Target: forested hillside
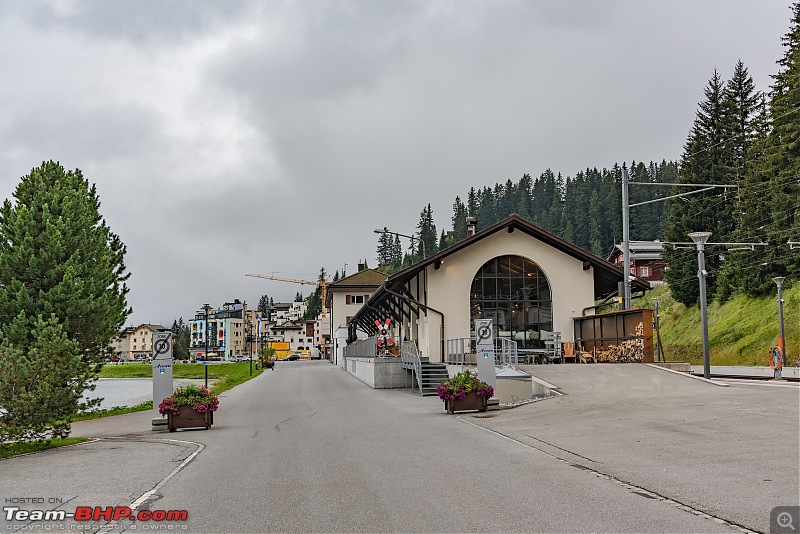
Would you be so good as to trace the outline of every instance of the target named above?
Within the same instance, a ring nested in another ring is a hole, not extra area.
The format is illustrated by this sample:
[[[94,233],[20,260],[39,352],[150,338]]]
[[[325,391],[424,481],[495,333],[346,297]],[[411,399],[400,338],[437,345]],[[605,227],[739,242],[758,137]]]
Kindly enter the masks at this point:
[[[705,88],[697,88],[701,98],[679,162],[614,164],[611,168],[589,168],[570,178],[548,169],[534,179],[530,174],[492,186],[473,187],[454,198],[450,228],[437,233],[430,204],[421,211],[415,248],[404,255],[396,236],[381,235],[378,245],[378,265],[391,272],[421,258],[423,246],[428,255],[466,238],[466,216],[476,217],[479,231],[514,212],[596,255],[605,256],[622,240],[621,193],[622,168],[627,166],[632,184],[629,190],[631,204],[691,191],[689,187],[636,186],[635,182],[734,185],[731,189],[712,189],[696,194],[631,208],[631,240],[659,240],[669,243],[689,243],[688,232],[712,231],[711,243],[706,252],[708,296],[723,301],[735,294],[761,297],[775,291],[774,276],[785,276],[787,287],[800,275],[800,80],[800,2],[793,4],[790,28],[783,40],[785,49],[771,87],[765,91],[757,89],[744,63],[732,57],[733,72],[727,81],[714,69]],[[698,299],[696,251],[693,246],[666,246],[667,278],[674,300],[690,307]]]

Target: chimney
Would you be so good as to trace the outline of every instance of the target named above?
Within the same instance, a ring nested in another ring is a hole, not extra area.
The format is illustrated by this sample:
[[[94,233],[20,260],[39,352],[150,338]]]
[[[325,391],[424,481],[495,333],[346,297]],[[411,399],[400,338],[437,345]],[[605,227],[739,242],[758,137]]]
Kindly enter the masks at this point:
[[[474,235],[475,235],[476,231],[477,219],[474,217],[468,217],[466,218],[467,230],[467,236],[470,237]]]
[[[366,269],[367,269],[367,264],[365,259],[363,263],[361,262],[358,263],[358,272],[360,272]]]

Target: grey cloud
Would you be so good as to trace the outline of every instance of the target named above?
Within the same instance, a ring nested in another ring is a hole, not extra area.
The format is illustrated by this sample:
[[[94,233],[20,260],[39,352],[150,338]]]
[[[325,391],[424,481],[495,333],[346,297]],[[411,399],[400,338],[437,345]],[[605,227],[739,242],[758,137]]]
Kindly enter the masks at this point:
[[[127,41],[137,46],[146,45],[160,45],[198,38],[198,34],[210,34],[223,28],[228,24],[245,19],[254,9],[253,1],[229,0],[222,2],[187,0],[138,0],[134,2],[119,0],[85,0],[56,3],[45,0],[34,0],[23,4],[19,12],[23,22],[50,32],[78,32],[88,39],[119,40]]]

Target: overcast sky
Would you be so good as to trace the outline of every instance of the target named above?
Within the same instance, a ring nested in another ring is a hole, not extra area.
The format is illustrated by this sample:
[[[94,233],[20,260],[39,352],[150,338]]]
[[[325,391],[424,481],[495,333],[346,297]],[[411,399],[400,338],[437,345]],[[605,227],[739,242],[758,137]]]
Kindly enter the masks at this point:
[[[320,267],[353,273],[360,259],[376,266],[376,226],[411,234],[425,205],[431,203],[438,230],[449,229],[454,198],[477,188],[551,169],[569,177],[588,167],[611,167],[615,162],[678,159],[706,84],[715,69],[727,80],[739,58],[745,63],[760,90],[768,90],[790,21],[789,0],[631,0],[267,1],[131,0],[59,1],[3,0],[0,11],[0,198],[10,198],[21,177],[45,160],[58,160],[68,169],[79,168],[98,189],[103,217],[128,247],[130,323],[170,323],[179,316],[188,319],[206,302],[219,306],[238,297],[253,307],[264,292],[278,301],[309,293],[313,287],[244,277],[244,273],[281,273],[284,277],[316,280]]]

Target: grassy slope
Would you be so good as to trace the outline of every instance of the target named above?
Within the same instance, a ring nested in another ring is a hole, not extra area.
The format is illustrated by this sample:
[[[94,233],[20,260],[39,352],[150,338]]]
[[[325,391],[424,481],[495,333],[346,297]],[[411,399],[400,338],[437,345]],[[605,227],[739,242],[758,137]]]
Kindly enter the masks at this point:
[[[724,303],[711,302],[708,309],[710,360],[712,365],[768,365],[769,346],[777,345],[779,333],[779,318],[776,289],[774,296],[757,299],[744,296],[737,296]],[[659,297],[661,337],[668,361],[683,361],[702,365],[702,332],[699,305],[687,308],[673,300],[666,285],[647,293],[646,297],[634,301],[634,307],[654,307],[652,297]],[[783,291],[784,305],[784,321],[788,363],[795,364],[800,356],[800,285]]]

